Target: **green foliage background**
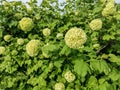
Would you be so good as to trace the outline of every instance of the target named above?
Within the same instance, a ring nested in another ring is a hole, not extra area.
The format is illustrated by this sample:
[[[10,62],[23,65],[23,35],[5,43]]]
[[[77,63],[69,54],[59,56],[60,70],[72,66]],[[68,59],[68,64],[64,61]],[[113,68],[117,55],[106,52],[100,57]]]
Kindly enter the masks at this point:
[[[101,13],[107,3],[102,4],[98,1],[95,2],[91,0],[66,0],[66,3],[59,4],[57,0],[43,0],[40,6],[37,7],[36,0],[31,0],[27,3],[32,9],[28,12],[26,5],[20,1],[15,1],[9,2],[5,5],[3,5],[3,1],[1,1],[0,8],[0,46],[5,46],[6,52],[2,55],[0,55],[0,90],[54,90],[55,83],[60,82],[64,83],[66,90],[120,90],[120,21],[115,18],[113,14],[107,17],[103,17]],[[72,49],[68,47],[65,43],[64,38],[66,32],[73,27],[77,27],[81,28],[86,32],[87,36],[87,41],[84,45],[84,48],[76,49]],[[41,50],[38,56],[34,57],[30,57],[26,52],[25,48],[26,44],[32,39],[38,39],[42,42]],[[33,19],[35,25],[32,31],[26,33],[22,31],[18,28],[18,22],[24,17],[28,17]],[[89,26],[90,21],[97,18],[99,18],[103,21],[103,26],[101,30],[97,31],[92,31]],[[76,78],[72,83],[68,83],[64,78],[64,74],[67,70],[71,70],[75,74]],[[48,28],[52,30],[50,36],[46,37],[41,33],[44,28]],[[8,34],[12,35],[12,40],[9,42],[4,41],[3,37]],[[22,45],[17,45],[17,38],[23,38],[26,42]],[[59,38],[56,37],[57,33],[63,33],[63,37]],[[49,57],[43,57],[42,51],[46,52]],[[118,3],[115,7],[118,12],[120,8]],[[15,16],[16,12],[22,14],[21,16]],[[49,46],[42,47],[47,44]]]

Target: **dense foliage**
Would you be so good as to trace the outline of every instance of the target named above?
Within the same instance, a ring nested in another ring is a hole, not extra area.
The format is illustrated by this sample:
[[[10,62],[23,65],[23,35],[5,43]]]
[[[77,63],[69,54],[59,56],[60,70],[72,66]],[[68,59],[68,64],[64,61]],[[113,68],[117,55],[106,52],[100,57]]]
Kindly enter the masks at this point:
[[[0,2],[0,90],[120,90],[120,5],[114,3],[114,0],[71,0],[67,0],[63,3],[59,3],[58,0],[42,0],[42,4],[38,5],[36,0],[31,0],[25,4],[20,1],[13,1],[9,2],[2,0]]]

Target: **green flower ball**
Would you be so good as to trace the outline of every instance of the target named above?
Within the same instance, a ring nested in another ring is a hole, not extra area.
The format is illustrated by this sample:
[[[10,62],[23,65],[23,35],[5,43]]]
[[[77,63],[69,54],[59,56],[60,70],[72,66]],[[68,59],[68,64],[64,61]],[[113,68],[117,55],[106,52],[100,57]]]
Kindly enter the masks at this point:
[[[45,36],[49,36],[51,34],[51,30],[49,28],[45,28],[44,30],[43,28],[43,35]]]
[[[102,21],[99,19],[95,19],[91,21],[89,25],[92,30],[100,30],[102,27]]]
[[[70,70],[68,71],[64,74],[64,77],[66,80],[67,81],[70,83],[74,81],[76,77],[75,76]]]
[[[5,51],[6,50],[5,47],[1,46],[0,47],[0,55],[2,55]]]
[[[40,49],[40,45],[41,45],[39,40],[32,40],[28,42],[26,46],[26,50],[29,56],[33,57],[38,55]]]
[[[18,39],[17,40],[17,44],[19,45],[23,45],[24,43],[24,39],[20,38]]]
[[[81,48],[86,41],[87,39],[86,33],[80,28],[75,27],[73,28],[72,28],[69,30],[68,31],[65,35],[65,42],[68,47],[75,49]]]
[[[105,5],[107,6],[103,9],[102,14],[102,15],[106,17],[110,15],[113,15],[116,11],[116,10],[115,6],[113,2],[109,2]]]
[[[31,18],[25,17],[23,18],[19,21],[19,25],[20,29],[24,31],[25,32],[31,31],[33,29],[34,25],[33,20]]]
[[[56,89],[54,90],[65,90],[65,85],[63,83],[59,82],[60,83],[56,83],[54,88]]]
[[[5,35],[4,38],[5,41],[8,42],[11,40],[12,36],[10,35]]]

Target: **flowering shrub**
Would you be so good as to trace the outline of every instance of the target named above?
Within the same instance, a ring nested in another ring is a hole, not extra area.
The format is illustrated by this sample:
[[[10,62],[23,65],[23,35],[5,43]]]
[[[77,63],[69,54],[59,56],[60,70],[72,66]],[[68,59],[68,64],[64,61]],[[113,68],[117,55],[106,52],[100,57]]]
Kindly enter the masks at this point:
[[[116,4],[114,0],[66,0],[65,2],[61,3],[56,0],[42,0],[41,4],[37,5],[37,0],[31,0],[27,3],[23,3],[19,0],[13,0],[15,1],[7,0],[0,0],[0,90],[120,90],[120,29],[120,4]]]

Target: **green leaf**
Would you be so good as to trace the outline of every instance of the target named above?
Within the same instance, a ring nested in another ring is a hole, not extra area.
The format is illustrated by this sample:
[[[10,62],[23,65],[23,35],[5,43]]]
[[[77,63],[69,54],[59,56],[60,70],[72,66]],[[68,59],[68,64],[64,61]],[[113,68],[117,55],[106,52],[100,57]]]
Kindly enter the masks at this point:
[[[64,46],[60,52],[59,54],[62,55],[66,55],[67,56],[71,53],[71,49],[66,45],[64,45]]]
[[[88,81],[87,83],[87,87],[91,88],[92,87],[96,87],[98,84],[98,82],[95,76],[91,76]]]
[[[120,79],[120,73],[117,69],[113,68],[113,69],[110,73],[108,77],[109,77],[113,82],[116,81]]]
[[[107,76],[111,70],[106,61],[102,60],[94,60],[90,62],[90,65],[92,69],[99,72],[100,73],[104,72]]]
[[[100,90],[115,90],[113,86],[114,85],[112,85],[107,82],[102,83],[104,84],[99,85]]]
[[[82,60],[77,59],[79,60],[75,60],[74,65],[74,70],[79,76],[84,77],[86,76],[89,71],[90,73],[90,69],[87,63]]]
[[[109,61],[114,62],[118,65],[120,65],[120,57],[115,55],[116,54],[109,54],[109,58],[110,56]]]

